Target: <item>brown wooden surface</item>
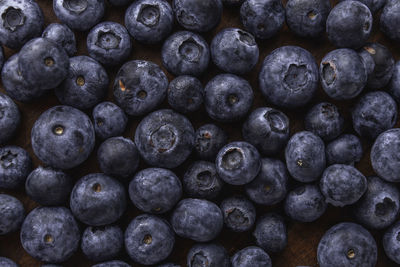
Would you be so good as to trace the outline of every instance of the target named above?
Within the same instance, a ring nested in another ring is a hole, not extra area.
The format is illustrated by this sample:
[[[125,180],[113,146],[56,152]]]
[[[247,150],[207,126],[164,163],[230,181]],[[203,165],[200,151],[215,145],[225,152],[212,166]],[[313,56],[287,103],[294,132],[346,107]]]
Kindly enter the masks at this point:
[[[329,207],[327,211],[320,219],[313,223],[302,224],[288,221],[289,244],[283,252],[272,255],[273,266],[286,266],[290,267],[300,265],[317,266],[316,255],[316,248],[321,237],[326,230],[335,224],[344,221],[353,221],[351,208],[337,208]],[[252,85],[256,98],[252,109],[262,106],[270,106],[261,95],[258,86],[258,74],[262,61],[273,49],[286,45],[296,45],[304,48],[311,52],[319,63],[323,56],[334,48],[328,41],[326,36],[317,40],[304,39],[296,37],[285,26],[276,37],[265,41],[257,40],[260,50],[260,57],[257,66],[250,74],[245,76]],[[41,164],[34,154],[31,147],[30,136],[31,127],[40,114],[52,106],[59,104],[52,91],[35,103],[27,104],[18,103],[22,116],[22,125],[16,137],[8,143],[18,145],[28,150],[33,159],[35,167]],[[0,256],[5,256],[12,259],[22,266],[40,266],[40,262],[34,259],[23,250],[19,240],[19,232],[0,237]],[[223,230],[217,241],[223,244],[231,256],[236,251],[254,243],[250,232],[239,234]],[[323,101],[330,101],[321,88],[319,88],[317,94],[307,107],[293,111],[283,110],[290,117],[291,129],[291,134],[303,129],[303,119],[305,111],[314,104]],[[160,45],[152,46],[142,45],[133,40],[133,51],[129,59],[141,59],[154,61],[161,66]],[[230,27],[241,27],[238,8],[231,9],[224,8],[222,22],[211,32],[203,35],[209,43],[214,35],[223,28]],[[378,42],[388,47],[394,55],[396,60],[400,59],[400,45],[389,40],[379,31],[379,16],[375,16],[373,31],[370,41]],[[168,261],[175,262],[185,266],[186,254],[194,242],[177,238],[176,246]],[[69,172],[76,180],[88,173],[99,172],[95,150],[89,159],[84,164]],[[350,115],[350,109],[355,100],[342,102],[331,101],[339,107],[340,111],[346,119],[345,133],[353,133]],[[52,0],[37,0],[45,15],[45,25],[54,22],[59,22],[52,9]],[[0,193],[8,193],[23,201],[25,208],[28,212],[38,205],[26,196],[23,188],[17,191],[5,190],[0,189]],[[396,266],[384,254],[381,243],[381,232],[372,231],[378,245],[378,266]],[[104,20],[119,22],[123,24],[125,8],[116,8],[108,5]],[[357,166],[364,175],[373,175],[369,159],[369,152],[371,144],[363,141],[364,148],[366,152],[362,160]],[[241,134],[241,122],[228,125],[216,123],[227,131],[230,141],[242,139]],[[79,250],[70,260],[62,266],[90,266],[94,263],[87,260]],[[202,109],[189,117],[196,129],[201,125],[212,121]],[[124,229],[134,217],[140,213],[130,202],[127,211],[118,223]],[[86,33],[75,32],[78,42],[78,55],[86,54]],[[137,124],[141,118],[131,118],[124,136],[132,138]],[[270,207],[257,206],[258,216],[270,210],[282,213],[282,205],[278,205]],[[208,71],[202,78],[203,85],[220,71],[211,64]],[[242,187],[226,187],[221,197],[242,192]],[[180,178],[188,164],[187,162],[175,170]],[[118,68],[107,70],[111,81],[113,81]],[[119,259],[127,261],[133,266],[141,266],[130,261],[126,254],[122,254]],[[16,52],[5,48],[7,58]],[[111,82],[107,99],[112,100]],[[175,25],[174,31],[181,30],[181,26]],[[174,77],[164,69],[170,80]],[[145,164],[141,163],[140,168],[146,168]],[[169,106],[165,101],[161,107]],[[293,180],[291,186],[295,186]]]

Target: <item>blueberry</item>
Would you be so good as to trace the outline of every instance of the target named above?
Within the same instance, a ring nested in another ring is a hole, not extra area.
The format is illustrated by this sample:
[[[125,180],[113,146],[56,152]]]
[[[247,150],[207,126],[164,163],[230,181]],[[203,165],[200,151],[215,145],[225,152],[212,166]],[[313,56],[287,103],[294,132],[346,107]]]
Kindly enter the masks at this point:
[[[64,105],[68,105],[80,109],[87,109],[91,108],[101,101],[106,96],[109,81],[107,73],[103,67],[95,60],[87,56],[79,56],[70,58],[69,74],[65,80],[55,89],[55,93],[59,101]]]
[[[367,190],[367,180],[364,175],[352,166],[340,164],[335,164],[328,167],[324,172],[320,181],[320,188],[322,193],[326,199],[326,202],[338,207],[342,207],[346,205],[351,205],[358,201]]]
[[[223,200],[220,205],[221,210],[224,216],[224,222],[227,228],[235,232],[244,232],[250,230],[253,226],[255,222],[256,218],[256,210],[253,204],[249,200],[242,196],[233,196],[235,197],[230,197]]]
[[[210,46],[212,59],[216,66],[225,72],[236,74],[246,74],[252,70],[258,61],[259,55],[259,49],[254,37],[249,33],[237,28],[227,28],[217,33],[214,37]]]
[[[373,21],[372,15],[368,7],[359,1],[348,0],[338,3],[331,11],[328,16],[326,23],[326,30],[328,37],[332,44],[338,47],[359,48],[366,43],[371,33]]]
[[[13,0],[3,0],[0,9],[0,43],[12,49],[18,49],[31,39],[37,37],[42,33],[44,22],[44,17],[41,9],[36,1],[26,0],[17,1]]]
[[[17,105],[13,101],[10,97],[0,92],[0,144],[3,144],[7,142],[16,135],[19,126],[21,122],[21,117],[20,112]]]
[[[104,261],[109,260],[117,256],[121,251],[123,247],[124,239],[123,231],[117,226],[93,227],[90,226],[85,229],[82,236],[81,247],[82,251],[87,258],[93,261]]]
[[[304,37],[308,37],[315,38],[320,36],[325,30],[326,25],[326,21],[331,9],[331,5],[329,0],[289,0],[286,5],[286,21],[288,26],[292,32],[299,36]]]
[[[272,267],[272,263],[271,259],[267,253],[262,249],[258,247],[254,246],[250,246],[238,251],[232,256],[231,261],[232,267]]]
[[[214,161],[219,151],[227,142],[227,134],[222,129],[217,126],[213,124],[205,124],[196,130],[195,137],[195,153],[200,159]]]
[[[377,261],[377,246],[375,240],[369,232],[361,226],[354,223],[344,222],[335,225],[332,227],[324,234],[319,243],[317,253],[317,259],[320,267],[351,266],[374,267]]]
[[[257,150],[254,146],[249,143],[241,141],[237,141],[228,144],[223,147],[219,152],[216,159],[216,168],[218,173],[222,180],[229,184],[236,185],[243,185],[249,183],[257,176],[259,172],[261,167],[261,163],[260,156]]]
[[[167,221],[159,217],[152,215],[143,214],[133,219],[125,231],[125,245],[128,255],[136,262],[146,265],[152,265],[164,260],[169,256],[173,249],[175,241],[174,233]]]
[[[138,167],[139,163],[139,154],[136,146],[134,142],[127,138],[121,137],[111,137],[103,142],[100,146],[97,152],[97,157],[100,168],[102,172],[106,174],[114,177],[125,178],[131,178],[134,174]]]
[[[19,200],[12,196],[4,194],[0,194],[0,236],[8,234],[18,230],[20,228],[25,216],[25,210],[23,204]],[[0,267],[4,265],[0,264]],[[1,263],[1,259],[0,262]]]
[[[187,255],[187,267],[230,267],[230,261],[228,253],[224,247],[218,244],[214,243],[209,243],[207,244],[195,244],[189,251]]]
[[[135,116],[141,116],[155,109],[166,97],[168,85],[168,80],[166,76],[159,66],[151,61],[138,60],[134,60],[126,63],[120,68],[115,79],[114,86],[114,97],[117,103],[128,115]]]
[[[199,109],[203,103],[204,93],[204,89],[200,81],[196,77],[185,75],[179,76],[172,80],[169,85],[167,97],[169,105],[174,109],[179,112],[184,113],[188,113],[193,112]]]
[[[73,255],[78,248],[80,239],[80,232],[77,223],[69,209],[62,207],[38,207],[29,213],[22,225],[20,236],[21,242],[23,247],[28,254],[37,259],[43,261],[56,263],[65,261]]]
[[[308,112],[305,117],[305,129],[312,132],[320,137],[325,141],[329,141],[339,136],[343,132],[344,128],[344,119],[339,112],[338,108],[334,104],[323,102],[312,107]]]
[[[178,203],[171,216],[171,224],[176,234],[182,237],[190,239],[199,242],[207,242],[212,240],[218,236],[223,227],[223,215],[219,207],[212,202],[205,200],[188,198],[190,199],[183,199]]]
[[[178,177],[170,170],[159,168],[149,168],[140,171],[135,175],[129,186],[129,195],[131,200],[136,207],[145,212],[158,214],[165,213],[172,209],[182,196],[182,185]]]
[[[93,110],[92,115],[94,122],[94,129],[97,137],[103,140],[108,138],[122,135],[126,128],[128,122],[128,118],[122,109],[118,106],[111,102],[106,102],[99,103],[99,104],[95,106]]]
[[[158,43],[165,39],[169,35],[172,30],[174,19],[173,11],[169,3],[164,0],[137,0],[126,10],[125,17],[125,24],[127,29],[134,39],[147,44],[153,44]]]
[[[125,6],[131,3],[134,0],[108,0],[109,3],[114,6]]]
[[[389,229],[387,229],[383,236],[382,242],[385,253],[390,259],[398,264],[400,264],[400,255],[398,252],[400,248],[399,233],[400,235],[400,222],[396,222],[396,223],[392,225]]]
[[[245,29],[250,32],[256,37],[262,39],[266,39],[270,38],[278,33],[283,26],[285,21],[285,10],[280,0],[246,0],[242,5],[240,9],[240,15],[241,21]]]
[[[391,0],[387,0],[380,17],[380,30],[387,36],[391,39],[398,42],[400,41],[400,32],[398,26],[400,22],[400,3],[397,1]]]
[[[84,31],[88,30],[100,22],[105,12],[105,0],[54,0],[53,3],[53,8],[54,12],[58,19],[64,23],[73,30]]]
[[[299,132],[292,136],[287,145],[285,151],[285,157],[288,170],[293,178],[301,182],[311,182],[318,179],[324,170],[326,165],[325,148],[324,144],[321,138],[312,133],[307,131]]]
[[[69,68],[69,59],[67,54],[63,48],[53,41],[45,38],[35,38],[24,45],[19,53],[18,60],[18,68],[25,80],[29,82],[33,87],[43,89],[43,90],[52,89],[56,87],[67,77]]]
[[[188,30],[196,31],[201,32],[206,32],[210,30],[218,25],[221,19],[223,6],[221,0],[173,0],[173,8],[175,15],[176,19],[181,26]]]
[[[367,83],[367,71],[361,58],[353,49],[336,49],[325,55],[321,62],[319,70],[323,89],[328,96],[334,99],[339,100],[351,99],[359,95],[366,85]],[[344,1],[347,2],[355,2],[353,1]]]
[[[363,155],[363,150],[361,142],[359,138],[354,135],[348,134],[344,134],[327,144],[326,149],[326,157],[328,165],[337,164],[341,164],[354,165],[355,163],[360,161]]]
[[[167,263],[159,265],[156,267],[180,267],[182,266],[172,263]]]
[[[214,163],[209,162],[205,161],[195,161],[186,171],[183,177],[182,184],[183,182],[184,191],[187,195],[191,197],[195,197],[203,199],[213,199],[217,197],[221,191],[224,183],[221,179],[217,173],[216,167]]]
[[[121,217],[126,208],[126,194],[123,185],[116,180],[106,175],[99,173],[90,174],[83,177],[76,183],[72,191],[70,199],[70,207],[75,217],[84,223],[93,226],[99,226],[113,223]]]
[[[395,222],[400,208],[400,195],[399,191],[395,185],[384,181],[382,179],[373,176],[368,178],[368,187],[366,192],[362,198],[357,203],[354,212],[356,219],[362,224],[369,228],[378,229],[386,228]]]
[[[25,189],[26,193],[31,199],[40,204],[44,206],[52,206],[65,205],[69,198],[74,182],[70,176],[64,172],[60,170],[49,167],[43,167],[39,166],[29,174],[25,183]]]
[[[31,133],[31,140],[33,151],[40,160],[46,164],[56,168],[65,169],[69,169],[77,166],[86,160],[94,148],[95,139],[95,135],[92,123],[87,115],[76,109],[68,106],[55,106],[42,113],[33,126]]]
[[[295,46],[283,46],[272,51],[264,60],[259,76],[259,84],[261,91],[268,102],[281,107],[292,108],[300,107],[306,105],[312,98],[318,86],[318,67],[313,56],[305,49]]]
[[[262,248],[269,253],[274,253],[282,251],[287,245],[288,239],[286,225],[282,217],[274,213],[268,213],[263,216],[259,219],[257,221],[255,230],[253,231],[253,235],[256,241],[256,244]]]
[[[388,84],[387,89],[388,91],[392,96],[399,104],[400,100],[400,61],[397,61],[394,66],[393,68],[393,72],[392,77]],[[6,67],[7,63],[6,63],[3,68],[3,69]],[[5,82],[3,78],[3,83]]]
[[[9,188],[14,189],[22,185],[25,181],[32,169],[32,161],[27,151],[20,147],[16,146],[5,146],[0,148],[0,188]]]
[[[208,66],[210,59],[210,50],[207,43],[200,35],[187,31],[179,31],[169,36],[163,45],[161,55],[162,63],[167,70],[176,76],[183,75],[189,75],[198,76],[205,72]],[[219,0],[210,0],[213,1],[221,1]]]
[[[0,46],[0,71],[2,68],[5,60],[4,55],[4,51],[2,46]]]
[[[214,120],[222,122],[231,122],[239,120],[247,115],[252,106],[254,98],[253,90],[250,84],[244,79],[238,76],[231,74],[219,74],[210,80],[205,87],[205,107],[208,114]]]
[[[19,267],[19,264],[18,266],[15,262],[8,258],[2,257],[0,257],[0,266],[5,267]]]
[[[149,165],[166,168],[174,168],[182,164],[190,155],[194,144],[194,130],[192,124],[186,117],[168,109],[163,109],[154,112],[146,116],[139,124],[135,133],[135,142],[141,156]]]
[[[97,264],[92,266],[93,267],[130,267],[132,266],[122,261],[116,260],[112,260],[114,261],[109,261]]]
[[[42,38],[47,38],[57,43],[64,48],[67,53],[69,56],[73,56],[77,51],[77,47],[76,40],[74,33],[69,27],[63,24],[56,23],[52,23],[46,27],[42,34]]]
[[[130,37],[128,32],[126,28],[119,23],[107,21],[98,24],[90,30],[87,36],[87,50],[89,55],[96,60],[102,64],[108,66],[114,66],[118,65],[126,60],[129,56],[132,48]]]
[[[230,6],[239,6],[245,1],[243,0],[222,0],[223,5]]]
[[[357,0],[366,5],[370,10],[373,15],[386,4],[387,1],[385,0]],[[341,0],[339,1],[343,1],[345,0]]]
[[[254,202],[261,205],[268,205],[268,206],[276,204],[283,200],[285,198],[288,188],[288,183],[289,175],[285,164],[281,161],[277,159],[267,158],[262,158],[261,161],[261,167],[260,171],[254,180],[245,186],[245,191],[248,197]]]

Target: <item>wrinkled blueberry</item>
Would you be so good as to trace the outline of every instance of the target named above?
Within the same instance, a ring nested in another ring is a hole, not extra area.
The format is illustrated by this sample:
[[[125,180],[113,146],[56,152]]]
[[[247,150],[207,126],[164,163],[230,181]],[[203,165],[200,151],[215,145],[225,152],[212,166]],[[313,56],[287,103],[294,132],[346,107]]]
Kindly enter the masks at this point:
[[[16,135],[18,127],[20,126],[21,118],[20,112],[17,106],[11,98],[4,94],[0,92],[0,144],[3,144],[7,142]]]
[[[257,221],[255,229],[253,232],[253,235],[256,241],[256,244],[262,248],[269,253],[274,253],[282,251],[287,245],[288,239],[286,225],[282,217],[274,213],[268,213],[263,216],[259,219]]]
[[[25,217],[25,210],[23,204],[16,198],[12,196],[4,194],[0,194],[0,236],[16,231],[20,228],[23,221]],[[0,266],[3,266],[0,261]]]
[[[244,232],[250,230],[253,226],[255,222],[256,218],[256,210],[253,204],[243,196],[233,196],[235,197],[230,197],[223,200],[220,205],[221,210],[224,216],[224,222],[226,227],[235,232]]]
[[[42,34],[42,38],[47,38],[57,43],[64,48],[68,55],[72,56],[77,52],[77,48],[75,36],[73,31],[67,26],[63,24],[56,23],[52,23],[46,27]]]
[[[400,222],[396,222],[396,223],[392,225],[389,229],[387,229],[383,236],[382,242],[385,253],[390,259],[398,264],[400,264],[400,255],[398,252],[400,249],[400,242],[399,238],[400,232]]]
[[[214,243],[209,243],[207,244],[196,244],[190,249],[188,253],[186,262],[188,267],[226,267],[230,267],[230,261],[228,253],[224,247],[218,244]]]
[[[128,122],[128,118],[122,109],[118,106],[111,102],[106,101],[99,104],[95,106],[93,110],[92,115],[94,122],[94,129],[97,137],[103,140],[108,138],[122,135],[126,128]]]
[[[271,259],[267,253],[262,249],[258,247],[254,246],[250,246],[238,251],[232,256],[231,261],[232,267],[272,267],[272,263]]]
[[[183,113],[188,113],[193,112],[199,109],[203,103],[204,93],[204,89],[200,81],[196,77],[185,75],[179,76],[170,82],[167,95],[168,102],[171,107],[177,111]]]
[[[391,39],[396,41],[399,42],[400,40],[400,33],[398,25],[400,24],[400,4],[398,1],[392,0],[387,0],[380,17],[380,30],[387,36]]]
[[[214,161],[216,156],[221,148],[227,143],[227,134],[222,129],[217,126],[213,124],[205,124],[196,130],[195,137],[195,152],[200,159]]]
[[[32,161],[27,151],[20,147],[16,146],[5,146],[0,148],[0,188],[9,188],[13,189],[18,187],[22,185],[25,181],[32,169]]]
[[[354,165],[355,163],[360,161],[363,155],[363,150],[361,142],[359,138],[354,135],[348,134],[344,134],[327,144],[326,149],[326,157],[328,165],[337,164],[341,164]]]

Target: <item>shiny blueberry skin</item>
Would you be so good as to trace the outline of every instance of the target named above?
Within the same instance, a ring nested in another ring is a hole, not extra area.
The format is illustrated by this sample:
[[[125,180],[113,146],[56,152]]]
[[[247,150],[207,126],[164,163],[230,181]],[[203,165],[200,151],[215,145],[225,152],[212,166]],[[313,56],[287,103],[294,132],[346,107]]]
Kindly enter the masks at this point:
[[[187,31],[179,31],[169,36],[163,45],[161,53],[163,65],[168,71],[176,76],[187,75],[200,76],[207,69],[210,59],[210,50],[208,44],[200,35]]]
[[[78,248],[80,239],[80,232],[76,221],[69,209],[62,207],[38,207],[29,213],[22,225],[20,236],[21,242],[23,247],[28,254],[37,259],[46,262],[51,262],[56,263],[65,261],[73,255]]]
[[[115,258],[122,251],[124,240],[124,236],[123,232],[120,227],[116,226],[94,227],[88,226],[84,231],[82,235],[81,248],[84,255],[89,259],[96,262],[109,260]]]
[[[154,112],[146,116],[139,124],[135,133],[135,142],[141,156],[149,165],[166,168],[174,168],[182,164],[190,155],[194,145],[195,132],[191,123],[187,118],[169,109],[163,109]]]
[[[79,1],[71,0],[54,0],[53,3],[53,8],[54,12],[58,19],[64,23],[69,27],[74,30],[83,31],[87,31],[100,22],[105,12],[105,0],[83,0]]]
[[[173,0],[173,4],[172,4],[176,19],[181,26],[188,30],[199,32],[205,32],[209,31],[218,25],[221,19],[223,6],[221,0]]]
[[[254,246],[250,246],[238,251],[232,256],[231,261],[231,266],[234,267],[272,267],[272,263],[271,259],[267,253],[262,249],[258,247]]]
[[[1,109],[0,116],[0,144],[4,144],[14,137],[21,122],[21,116],[18,107],[10,97],[5,94],[0,93],[0,111]]]
[[[55,106],[42,113],[33,126],[31,133],[31,141],[33,150],[36,155],[42,162],[55,168],[65,169],[69,169],[77,166],[86,160],[94,148],[95,140],[95,135],[92,123],[87,115],[80,111],[72,107],[66,106]]]
[[[92,266],[93,267],[130,267],[132,266],[122,261],[116,260],[112,260],[114,261],[109,261],[97,264]]]
[[[205,244],[195,244],[189,251],[187,255],[187,267],[200,267],[204,266],[211,267],[230,267],[230,261],[228,253],[224,247],[218,244],[214,243],[209,243]]]
[[[5,267],[19,267],[19,264],[18,266],[15,262],[8,258],[2,257],[0,257],[0,266]]]
[[[224,130],[213,124],[205,124],[196,130],[195,137],[195,153],[200,159],[214,161],[219,151],[227,142],[227,135]]]
[[[69,199],[69,197],[73,187],[74,181],[69,175],[64,172],[60,170],[49,167],[44,167],[40,166],[29,174],[25,183],[25,190],[27,195],[33,200],[41,205],[46,206],[58,206],[65,205]]]
[[[268,213],[263,216],[259,219],[257,221],[255,229],[253,232],[253,235],[256,241],[256,244],[262,248],[269,253],[274,253],[282,251],[287,245],[288,239],[286,225],[282,217],[274,213]]]
[[[386,36],[395,41],[399,42],[400,40],[400,32],[398,26],[400,22],[400,4],[398,1],[392,0],[387,0],[380,17],[380,29]]]
[[[19,229],[25,217],[25,210],[23,204],[19,200],[12,196],[4,194],[0,194],[0,236],[16,231]],[[1,263],[0,266],[4,266]]]
[[[70,58],[69,74],[65,80],[55,89],[55,93],[58,99],[63,105],[68,105],[80,109],[87,109],[91,108],[101,101],[105,97],[108,87],[109,79],[106,71],[102,66],[102,65],[95,60],[87,56],[79,56]]]
[[[218,236],[223,227],[223,216],[222,212],[218,206],[212,202],[206,200],[187,198],[189,199],[184,199],[179,202],[172,213],[170,221],[175,233],[181,237],[191,239],[198,242],[207,242],[212,240]]]
[[[394,66],[393,69],[393,73],[390,81],[389,82],[387,86],[387,90],[391,95],[397,102],[398,104],[400,101],[400,61],[397,61]],[[4,69],[7,64],[8,63],[6,63],[3,68]],[[4,84],[4,80],[3,78],[3,82]]]
[[[320,137],[325,141],[329,141],[339,136],[343,132],[344,128],[344,119],[335,105],[327,102],[322,102],[312,107],[308,112],[305,117],[304,122],[306,130],[312,132]]]
[[[313,56],[306,50],[300,47],[294,46],[283,46],[272,51],[264,60],[259,76],[259,84],[261,91],[268,102],[281,107],[292,108],[300,107],[306,105],[312,98],[318,86],[318,67]]]
[[[387,229],[383,236],[382,241],[383,246],[385,253],[390,259],[398,264],[400,264],[400,255],[398,252],[400,249],[400,242],[398,237],[400,233],[400,222],[396,222],[396,223],[391,226],[391,227]]]
[[[3,0],[0,9],[0,43],[12,49],[18,49],[31,39],[38,36],[42,33],[44,22],[44,17],[41,9],[36,1],[26,0],[17,1],[11,0]]]
[[[134,205],[141,210],[148,213],[161,214],[167,212],[172,209],[182,196],[182,185],[178,177],[170,170],[159,168],[149,168],[139,171],[133,178],[129,185],[129,196]]]
[[[133,219],[125,231],[125,246],[128,254],[135,262],[146,265],[150,265],[158,263],[162,261],[168,257],[172,251],[175,243],[175,238],[173,230],[167,221],[159,217],[152,215],[143,214]]]
[[[311,182],[318,179],[324,170],[326,165],[325,146],[321,138],[311,132],[303,131],[304,132],[299,132],[292,136],[287,145],[285,151],[285,157],[288,170],[293,178],[301,182]]]
[[[222,180],[229,184],[236,185],[242,185],[250,183],[258,174],[261,168],[261,160],[260,155],[255,147],[249,143],[241,141],[237,141],[228,144],[223,147],[219,152],[216,159],[216,168],[218,173]]]
[[[46,27],[42,34],[42,38],[47,38],[57,43],[64,48],[68,55],[72,56],[77,52],[77,48],[75,35],[73,31],[67,26],[63,24],[56,23],[52,23]]]
[[[219,74],[210,80],[205,87],[205,98],[204,102],[206,110],[209,116],[214,120],[222,122],[231,122],[239,120],[247,115],[252,106],[254,98],[253,90],[248,81],[238,76],[231,74]]]
[[[340,136],[326,145],[326,159],[328,165],[337,164],[341,164],[354,165],[355,163],[360,161],[363,155],[363,150],[362,145],[360,140],[357,136],[349,134],[345,134]]]
[[[245,29],[251,33],[257,38],[262,39],[266,39],[270,38],[278,33],[283,26],[285,21],[285,10],[280,0],[246,0],[242,5],[240,9],[240,15],[241,21]]]
[[[354,266],[373,267],[377,261],[377,246],[375,241],[371,234],[363,227],[354,223],[345,222],[334,225],[324,234],[319,243],[317,253],[317,259],[320,267]]]
[[[252,70],[258,61],[259,55],[259,49],[254,37],[249,33],[237,28],[227,28],[217,33],[212,40],[210,47],[212,60],[217,67],[223,71],[229,73],[237,74],[239,75],[248,73]]]
[[[167,93],[168,84],[168,80],[165,74],[159,66],[151,61],[139,60],[134,60],[126,63],[120,68],[115,79],[113,88],[115,101],[128,115],[135,116],[140,116],[150,112],[160,105],[165,98]]]
[[[136,40],[143,43],[150,44],[158,43],[165,39],[170,33],[173,27],[174,17],[173,11],[169,3],[164,0],[139,0],[130,5],[125,14],[125,25],[131,36]]]
[[[193,112],[199,109],[203,103],[204,93],[204,89],[201,82],[195,77],[186,75],[182,75],[184,76],[179,76],[170,82],[167,95],[168,102],[171,107],[175,110],[182,113],[188,113]]]
[[[335,164],[328,167],[324,172],[321,178],[320,183],[320,188],[322,193],[326,199],[326,202],[332,204],[333,206],[340,207],[353,204],[358,201],[367,190],[367,180],[365,176],[355,168],[352,166],[340,164]]]
[[[121,217],[126,208],[126,195],[124,187],[116,180],[104,174],[98,173],[90,174],[83,177],[76,183],[72,191],[70,199],[70,207],[75,217],[79,220],[88,225],[95,226],[100,226],[113,223]]]
[[[14,189],[22,185],[25,181],[32,169],[32,161],[27,151],[20,147],[16,146],[5,146],[0,148],[0,188],[5,188]]]
[[[361,57],[357,53],[357,52],[351,49],[344,48],[334,50],[325,55],[321,62],[319,70],[320,74],[322,87],[327,95],[332,98],[338,100],[352,99],[361,93],[367,83],[367,71]]]
[[[331,11],[328,16],[326,23],[326,30],[328,37],[332,44],[338,47],[346,47],[356,49],[364,45],[368,39],[371,33],[373,21],[372,15],[368,7],[361,2],[349,0],[338,3]]]
[[[122,137],[111,137],[103,142],[98,149],[97,153],[97,157],[100,169],[104,173],[113,177],[124,178],[122,179],[130,178],[133,176],[139,164],[139,153],[135,144],[132,140]]]
[[[220,208],[224,216],[224,223],[227,228],[235,232],[244,232],[250,230],[253,226],[255,222],[256,218],[256,210],[253,204],[249,200],[242,196],[233,196],[235,197],[230,197],[223,200],[220,205]]]
[[[120,107],[115,104],[111,102],[106,101],[96,105],[93,110],[92,115],[94,122],[94,127],[97,138],[98,136],[102,140],[112,137],[118,136],[122,135],[126,128],[128,122],[128,118],[125,113]]]

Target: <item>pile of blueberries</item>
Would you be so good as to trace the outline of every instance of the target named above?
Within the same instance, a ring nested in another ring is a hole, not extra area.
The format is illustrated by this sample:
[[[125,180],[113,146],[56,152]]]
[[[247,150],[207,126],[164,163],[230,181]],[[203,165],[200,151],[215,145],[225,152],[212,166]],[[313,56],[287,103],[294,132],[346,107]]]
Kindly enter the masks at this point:
[[[377,261],[377,245],[369,230],[382,230],[384,251],[391,260],[400,264],[400,191],[395,183],[400,182],[400,129],[395,127],[400,99],[400,61],[396,63],[390,51],[380,43],[368,43],[376,13],[380,14],[380,30],[395,42],[400,42],[400,0],[345,0],[333,7],[328,0],[288,0],[285,8],[280,0],[86,0],[53,0],[53,11],[62,24],[53,23],[44,28],[44,15],[35,0],[0,0],[0,44],[16,52],[6,60],[1,47],[0,59],[2,88],[5,92],[0,94],[0,187],[3,193],[24,188],[27,196],[40,205],[27,214],[21,201],[6,193],[0,194],[0,236],[20,230],[20,242],[25,251],[48,267],[65,262],[79,250],[98,267],[126,267],[131,265],[120,260],[130,258],[135,264],[174,267],[181,265],[166,262],[173,251],[177,237],[197,242],[186,255],[188,267],[272,267],[270,255],[282,251],[288,244],[287,224],[290,220],[305,223],[315,221],[323,215],[329,204],[336,207],[350,206],[356,222],[343,222],[332,226],[323,236],[318,244],[317,259],[320,267],[375,266]],[[298,46],[280,46],[265,57],[259,73],[259,88],[253,88],[243,75],[251,73],[259,60],[259,44],[279,33],[285,22],[290,30],[300,38],[322,38],[325,31],[330,42],[338,48],[324,56],[319,66],[310,52]],[[18,105],[40,105],[42,98],[52,90],[60,104],[43,112],[33,125],[30,133],[32,150],[43,166],[34,167],[30,154],[21,147],[10,145],[22,121]],[[309,105],[320,85],[327,96],[334,102],[352,100],[351,121],[355,132],[345,134],[345,119],[333,103],[323,102],[310,107],[304,118],[304,131],[290,133],[293,123],[284,112],[295,111]],[[153,62],[137,59],[129,61],[132,50],[132,39],[146,45],[160,44],[162,65],[175,78],[170,82],[163,69]],[[254,244],[230,253],[216,240],[223,228],[233,233],[252,232]],[[201,35],[216,27],[221,21],[223,7],[239,10],[243,28],[226,28],[217,33],[209,45]],[[74,180],[74,172],[95,150],[100,171]],[[101,22],[107,8],[125,9],[125,26],[111,21]],[[355,166],[370,149],[370,163],[377,176],[365,177]],[[121,229],[120,221],[126,213],[129,201],[143,213],[132,220],[126,229]],[[241,125],[242,140],[232,140],[220,125]],[[77,51],[76,31],[84,32],[88,55],[74,56]],[[204,88],[200,80],[213,63],[222,73],[209,80]],[[110,68],[118,69],[112,85],[114,102],[104,102],[110,83]],[[140,121],[132,138],[123,137],[131,118]],[[260,90],[267,106],[254,109],[254,90]],[[209,122],[195,130],[189,118],[194,114]],[[276,211],[255,215],[259,207],[276,205]],[[0,267],[18,266],[11,259],[0,257]],[[169,109],[161,108],[167,100]],[[183,175],[175,174],[184,167]]]

